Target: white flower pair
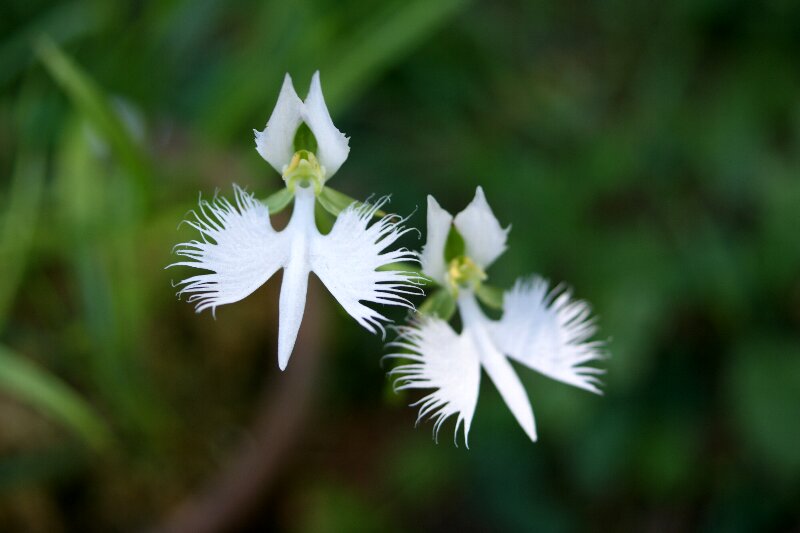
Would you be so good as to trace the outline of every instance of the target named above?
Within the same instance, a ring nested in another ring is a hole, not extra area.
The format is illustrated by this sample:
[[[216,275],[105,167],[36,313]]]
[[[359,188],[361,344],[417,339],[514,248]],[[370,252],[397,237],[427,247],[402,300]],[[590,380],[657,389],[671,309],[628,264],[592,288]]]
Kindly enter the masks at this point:
[[[394,368],[397,389],[432,388],[436,390],[421,400],[419,417],[436,416],[435,433],[449,415],[457,415],[456,429],[462,423],[466,442],[478,395],[481,366],[487,372],[530,439],[537,440],[533,416],[525,391],[507,358],[512,358],[550,377],[595,392],[599,370],[584,364],[601,357],[599,343],[587,341],[595,331],[586,303],[570,301],[568,292],[549,291],[541,278],[518,282],[505,296],[502,319],[493,322],[483,314],[476,296],[487,304],[500,306],[498,293],[484,284],[486,268],[506,249],[507,229],[501,228],[479,187],[472,203],[454,218],[428,196],[428,237],[421,256],[406,249],[386,250],[410,229],[402,228],[403,219],[391,214],[369,224],[386,200],[371,206],[358,203],[325,185],[349,155],[348,140],[333,124],[323,98],[318,73],[314,74],[306,101],[299,99],[287,75],[266,129],[255,132],[257,150],[282,176],[287,187],[262,202],[234,185],[235,203],[222,198],[200,202],[200,209],[189,223],[203,238],[178,245],[176,253],[188,259],[174,264],[210,271],[182,280],[179,294],[188,293],[197,311],[239,301],[265,283],[280,267],[284,269],[279,305],[278,363],[283,370],[288,363],[304,311],[308,276],[313,270],[347,312],[369,331],[375,334],[387,319],[364,302],[413,307],[406,295],[421,294],[419,274],[409,270],[389,270],[395,262],[421,260],[423,274],[442,287],[419,309],[424,313],[409,326],[398,328],[401,336],[391,345],[402,350],[389,356],[413,361]],[[295,203],[289,225],[280,232],[273,230],[269,215],[285,207],[293,198]],[[315,222],[315,202],[337,217],[329,234],[321,234]],[[457,305],[464,326],[457,334],[447,322]]]

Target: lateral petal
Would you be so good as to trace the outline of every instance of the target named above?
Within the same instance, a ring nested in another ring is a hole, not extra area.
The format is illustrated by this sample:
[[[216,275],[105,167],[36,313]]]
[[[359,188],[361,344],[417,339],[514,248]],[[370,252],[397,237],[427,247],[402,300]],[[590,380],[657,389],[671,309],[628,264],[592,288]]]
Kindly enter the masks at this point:
[[[319,70],[313,75],[308,94],[304,103],[304,109],[303,118],[315,137],[318,145],[317,158],[326,171],[326,178],[333,176],[347,158],[349,153],[349,139],[335,127],[327,108],[321,88]]]
[[[445,245],[453,219],[452,215],[441,207],[432,195],[427,196],[427,241],[422,250],[420,260],[423,272],[432,279],[441,285],[446,285]]]
[[[507,234],[510,228],[502,228],[487,202],[482,188],[478,186],[475,196],[471,203],[462,211],[455,216],[454,224],[464,239],[466,247],[466,254],[479,266],[484,269],[491,265],[506,249]]]
[[[385,332],[382,323],[389,321],[386,317],[361,302],[366,302],[414,308],[405,296],[411,294],[421,294],[417,274],[395,270],[378,270],[392,263],[403,261],[417,261],[417,254],[404,248],[386,251],[399,237],[412,230],[401,225],[404,220],[396,215],[387,215],[369,226],[369,221],[388,200],[384,199],[373,205],[363,204],[359,207],[353,204],[340,213],[329,235],[317,235],[312,242],[310,260],[311,268],[346,311],[362,326],[372,333]]]
[[[491,324],[492,337],[499,348],[510,357],[549,377],[600,395],[598,375],[605,371],[585,364],[603,358],[602,343],[587,341],[596,331],[596,326],[590,316],[590,307],[585,301],[572,300],[570,292],[558,287],[548,292],[548,282],[538,276],[527,280],[518,280],[512,289],[506,293],[504,300],[504,313],[500,320]]]
[[[256,146],[258,152],[278,173],[283,174],[284,166],[289,164],[294,153],[293,143],[296,132],[303,120],[304,105],[296,93],[290,75],[286,74],[276,105],[263,131],[254,130]]]
[[[391,358],[406,359],[413,362],[395,367],[389,374],[395,376],[395,389],[436,389],[411,406],[420,406],[417,422],[426,417],[434,419],[434,436],[438,439],[438,433],[445,420],[451,416],[456,415],[454,442],[457,436],[459,427],[463,422],[464,443],[468,446],[468,435],[479,395],[480,369],[478,350],[471,338],[459,335],[444,321],[436,318],[425,318],[411,326],[398,328],[401,336],[389,345],[403,351],[385,356]]]
[[[268,208],[234,184],[235,200],[233,204],[224,198],[217,198],[211,202],[201,201],[198,212],[194,212],[195,220],[190,220],[186,223],[200,231],[202,240],[195,240],[177,245],[175,253],[189,259],[175,263],[169,266],[181,265],[211,271],[185,279],[178,284],[184,286],[177,295],[190,294],[189,301],[196,302],[197,313],[210,307],[213,313],[217,306],[238,301],[249,295],[270,278],[283,263],[287,252],[283,236],[271,227]]]

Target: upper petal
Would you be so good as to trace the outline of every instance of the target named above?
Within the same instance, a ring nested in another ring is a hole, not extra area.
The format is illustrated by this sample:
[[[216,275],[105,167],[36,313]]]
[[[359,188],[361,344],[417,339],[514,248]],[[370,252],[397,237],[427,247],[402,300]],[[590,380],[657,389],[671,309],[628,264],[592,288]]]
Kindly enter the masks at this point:
[[[423,388],[435,390],[412,405],[421,405],[417,421],[426,416],[435,417],[434,434],[438,437],[438,432],[445,420],[452,415],[457,415],[454,440],[460,426],[463,422],[464,440],[468,446],[468,435],[478,398],[480,379],[480,368],[478,350],[471,338],[459,335],[443,320],[428,317],[409,327],[400,328],[401,336],[390,345],[403,351],[386,357],[411,360],[412,363],[398,366],[389,373],[397,376],[395,383],[396,390]]]
[[[418,274],[395,270],[378,270],[389,264],[402,261],[417,261],[416,253],[403,249],[386,251],[399,237],[411,230],[400,226],[403,221],[398,215],[388,215],[369,225],[375,211],[382,207],[386,199],[374,205],[362,204],[360,208],[353,204],[340,213],[329,235],[318,235],[312,243],[310,259],[311,268],[346,311],[364,327],[372,333],[383,329],[382,322],[389,321],[386,317],[362,303],[366,302],[413,307],[404,295],[422,293],[417,283]]]
[[[327,108],[321,88],[319,73],[317,70],[313,75],[309,91],[304,104],[303,118],[315,136],[318,145],[317,158],[326,171],[326,178],[330,178],[340,167],[348,157],[349,149],[349,139],[335,127]]]
[[[257,151],[277,171],[282,174],[284,166],[289,164],[294,153],[294,138],[298,128],[303,120],[304,104],[295,92],[290,75],[286,74],[276,105],[263,131],[254,130]]]
[[[514,287],[506,293],[504,300],[504,312],[501,320],[492,324],[490,329],[495,343],[505,353],[529,367],[549,377],[600,394],[598,374],[604,373],[599,369],[585,364],[603,358],[602,343],[587,341],[596,332],[596,326],[591,318],[589,305],[583,301],[572,301],[570,293],[558,288],[548,292],[548,282],[538,277],[527,280],[518,280]]]
[[[475,196],[471,203],[455,217],[454,224],[464,239],[467,255],[479,266],[485,269],[498,257],[505,251],[507,235],[510,227],[503,229],[487,203],[482,187],[478,186]]]
[[[189,259],[169,266],[183,265],[210,271],[210,273],[196,275],[179,282],[183,287],[178,294],[191,293],[190,302],[197,302],[196,308],[198,312],[210,307],[214,311],[217,306],[238,301],[249,295],[273,275],[285,260],[287,253],[284,237],[272,228],[267,208],[240,188],[235,185],[235,205],[222,197],[211,202],[201,201],[199,213],[195,212],[195,220],[186,222],[201,232],[202,239],[180,244],[176,247],[176,253]]]
[[[421,253],[420,260],[423,272],[432,279],[442,285],[446,283],[445,245],[453,219],[452,215],[441,207],[432,195],[427,196],[427,241]]]

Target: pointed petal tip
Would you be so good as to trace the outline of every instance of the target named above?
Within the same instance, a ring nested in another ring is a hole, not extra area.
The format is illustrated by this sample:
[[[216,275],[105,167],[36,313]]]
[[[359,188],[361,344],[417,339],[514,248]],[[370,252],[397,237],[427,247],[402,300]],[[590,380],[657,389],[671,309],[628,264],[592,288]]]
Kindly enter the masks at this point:
[[[288,347],[284,343],[279,340],[278,353],[278,366],[281,371],[285,371],[288,365],[293,349],[293,345]]]
[[[503,228],[489,205],[482,187],[478,185],[473,199],[466,208],[454,217],[454,224],[465,240],[468,255],[481,267],[485,269],[493,263],[506,249],[507,235],[511,226]]]
[[[284,165],[290,162],[293,152],[293,143],[295,132],[302,121],[303,105],[293,86],[291,76],[287,73],[284,78],[275,106],[262,131],[255,130],[256,150],[277,172],[282,173]]]
[[[445,276],[446,268],[444,255],[445,245],[454,217],[447,211],[443,209],[432,195],[427,195],[427,235],[426,242],[420,255],[420,262],[424,274],[441,285],[446,283]]]
[[[303,105],[303,119],[314,135],[318,144],[317,156],[320,162],[327,170],[327,179],[331,178],[338,170],[347,158],[349,153],[349,141],[347,136],[337,129],[333,122],[327,107],[321,86],[319,71],[316,71],[312,77],[309,89]]]

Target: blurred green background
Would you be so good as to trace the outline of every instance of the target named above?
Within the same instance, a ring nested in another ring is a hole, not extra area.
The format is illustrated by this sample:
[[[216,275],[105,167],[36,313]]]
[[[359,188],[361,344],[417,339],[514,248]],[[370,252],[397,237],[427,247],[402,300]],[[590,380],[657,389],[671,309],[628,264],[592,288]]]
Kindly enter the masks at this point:
[[[756,2],[715,0],[567,2],[433,0],[256,2],[247,0],[75,1],[4,0],[0,9],[0,531],[140,531],[168,522],[190,495],[206,492],[250,442],[267,457],[272,442],[258,440],[251,425],[266,408],[300,420],[274,472],[261,481],[230,530],[343,531],[779,531],[800,529],[800,3],[790,0]],[[217,320],[176,299],[171,283],[187,272],[165,271],[174,244],[193,237],[190,227],[175,228],[198,199],[237,182],[266,197],[282,183],[254,149],[252,128],[263,128],[287,71],[302,96],[316,68],[336,124],[351,137],[351,155],[331,185],[356,198],[392,193],[392,208],[424,230],[425,195],[432,192],[450,212],[463,209],[480,183],[503,224],[513,224],[508,251],[489,272],[493,283],[508,287],[518,275],[534,272],[571,285],[594,306],[611,353],[602,399],[521,369],[538,421],[540,443],[531,444],[485,378],[467,450],[451,445],[452,421],[434,444],[428,423],[413,429],[415,395],[394,396],[381,366],[382,343],[356,326],[321,288],[300,334],[318,343],[319,371],[289,376],[310,354],[298,349],[285,376],[276,371],[277,277],[244,302],[218,309]],[[308,399],[307,410],[271,394],[284,387]]]

